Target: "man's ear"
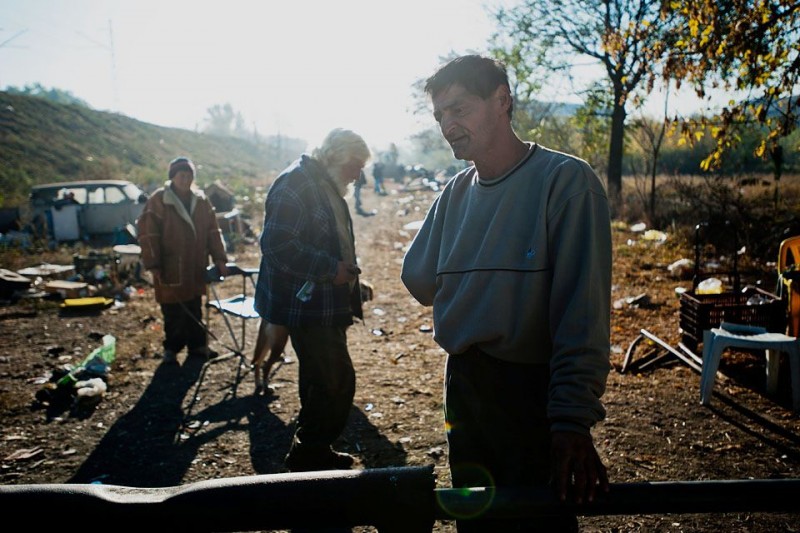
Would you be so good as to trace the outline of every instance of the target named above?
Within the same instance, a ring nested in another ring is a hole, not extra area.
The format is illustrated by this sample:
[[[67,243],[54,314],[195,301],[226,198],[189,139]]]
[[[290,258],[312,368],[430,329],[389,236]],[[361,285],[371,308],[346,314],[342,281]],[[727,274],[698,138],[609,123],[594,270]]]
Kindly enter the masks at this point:
[[[500,85],[496,90],[495,96],[497,99],[503,110],[503,111],[508,112],[508,110],[512,104],[512,97],[510,91],[508,87],[504,85]]]

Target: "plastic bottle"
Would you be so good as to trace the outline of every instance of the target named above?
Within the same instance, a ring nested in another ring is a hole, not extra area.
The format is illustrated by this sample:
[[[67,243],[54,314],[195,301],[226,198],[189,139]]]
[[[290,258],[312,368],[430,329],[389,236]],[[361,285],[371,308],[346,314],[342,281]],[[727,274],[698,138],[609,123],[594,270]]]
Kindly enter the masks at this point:
[[[108,334],[103,336],[103,345],[94,350],[77,366],[59,380],[56,384],[61,387],[75,385],[77,380],[75,376],[82,370],[89,369],[96,374],[105,374],[107,368],[115,359],[115,348],[116,338],[112,335]]]
[[[306,281],[296,294],[296,296],[300,301],[304,302],[308,302],[311,298],[313,291],[315,287],[315,282],[311,281]]]

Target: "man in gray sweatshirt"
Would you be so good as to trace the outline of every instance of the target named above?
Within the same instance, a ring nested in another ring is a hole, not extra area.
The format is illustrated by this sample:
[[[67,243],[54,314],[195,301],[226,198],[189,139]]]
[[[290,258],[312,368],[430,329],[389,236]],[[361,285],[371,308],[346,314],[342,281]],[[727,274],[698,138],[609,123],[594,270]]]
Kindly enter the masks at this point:
[[[593,444],[590,429],[606,415],[601,399],[609,372],[611,256],[610,214],[605,188],[586,161],[519,139],[511,124],[513,101],[504,65],[492,59],[473,55],[454,59],[429,78],[424,89],[431,98],[436,119],[455,156],[473,164],[452,178],[431,206],[403,261],[402,282],[419,303],[433,306],[435,340],[448,354],[445,379],[445,406],[450,468],[454,487],[494,486],[513,487],[552,484],[559,498],[579,503],[593,500],[598,490],[608,491],[607,471]],[[458,531],[577,531],[577,517],[566,513],[551,517],[500,523],[478,517],[458,521]]]

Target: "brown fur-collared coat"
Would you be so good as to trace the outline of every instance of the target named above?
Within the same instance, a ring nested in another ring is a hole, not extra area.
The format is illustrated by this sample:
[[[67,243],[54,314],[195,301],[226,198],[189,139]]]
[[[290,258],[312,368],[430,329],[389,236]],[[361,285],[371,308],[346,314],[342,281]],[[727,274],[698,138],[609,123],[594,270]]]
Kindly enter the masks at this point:
[[[146,270],[159,270],[160,274],[155,280],[155,298],[158,303],[175,303],[187,301],[205,294],[205,272],[210,256],[216,265],[226,263],[225,246],[213,207],[201,192],[194,192],[188,212],[168,184],[157,190],[150,198],[137,222],[138,241],[142,249],[142,264]]]

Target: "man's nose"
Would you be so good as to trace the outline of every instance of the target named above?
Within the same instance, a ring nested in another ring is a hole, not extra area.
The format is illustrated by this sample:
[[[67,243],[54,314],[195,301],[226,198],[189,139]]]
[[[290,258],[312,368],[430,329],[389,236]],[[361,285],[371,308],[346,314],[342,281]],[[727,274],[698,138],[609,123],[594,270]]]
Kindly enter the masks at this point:
[[[449,134],[453,131],[456,126],[456,122],[448,117],[443,117],[440,122],[440,128],[443,135],[447,138]]]

